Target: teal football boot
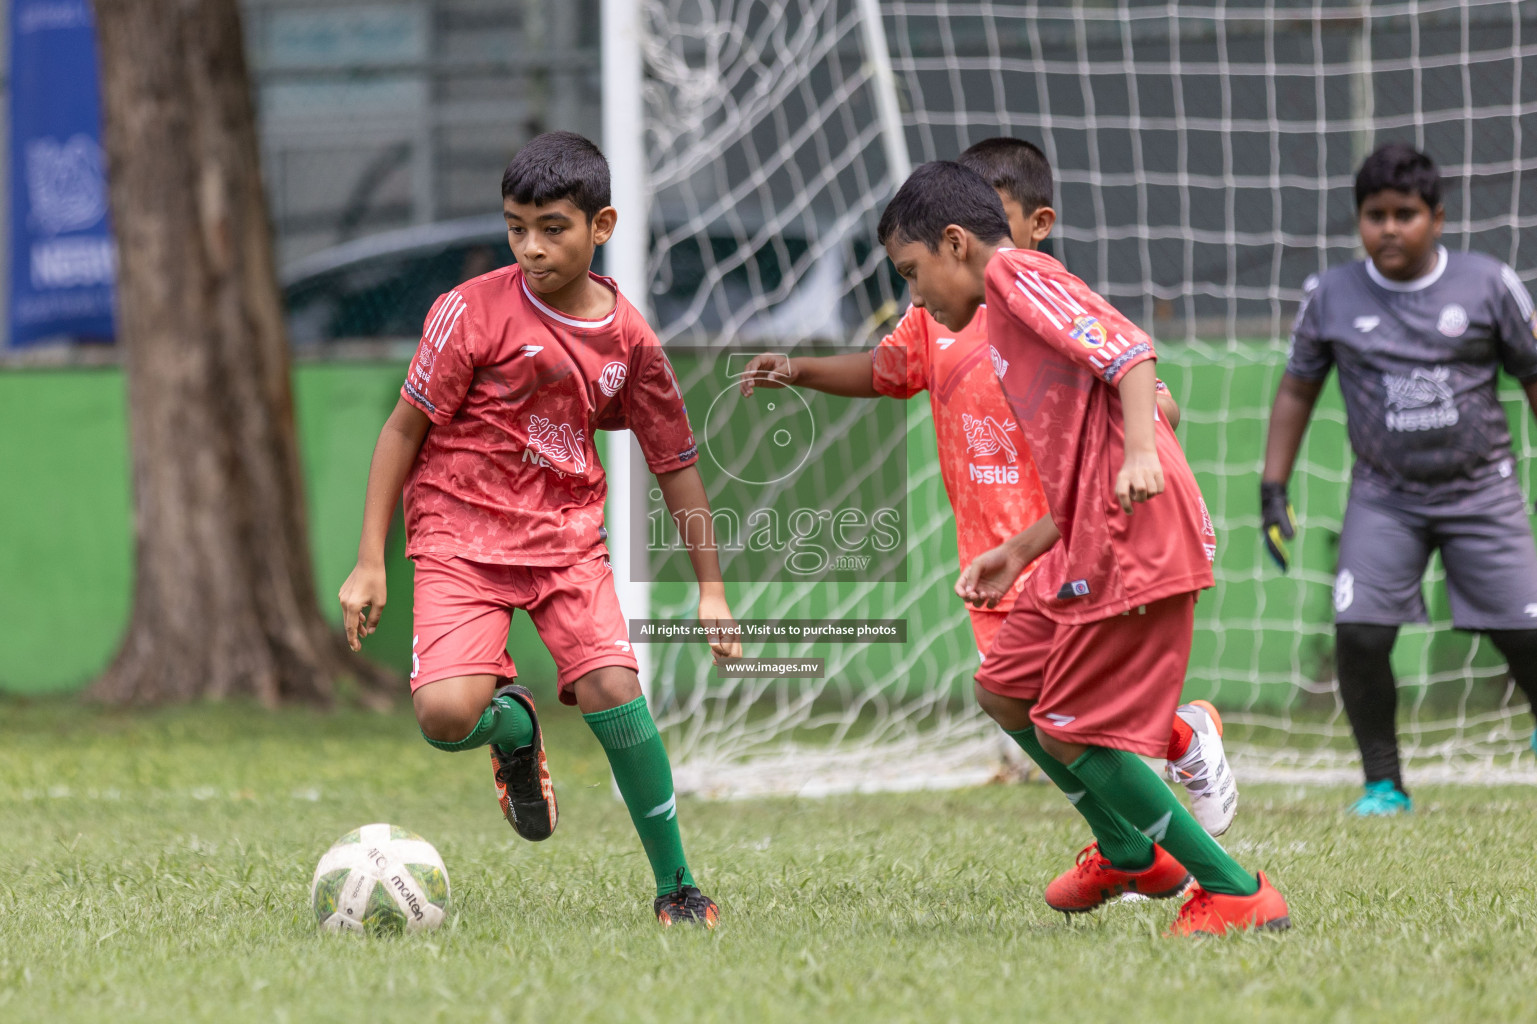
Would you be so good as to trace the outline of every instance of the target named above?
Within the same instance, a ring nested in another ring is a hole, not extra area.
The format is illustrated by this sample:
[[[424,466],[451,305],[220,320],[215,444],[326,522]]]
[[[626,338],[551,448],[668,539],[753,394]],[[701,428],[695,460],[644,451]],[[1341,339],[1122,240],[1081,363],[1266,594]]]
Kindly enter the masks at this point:
[[[1364,795],[1351,806],[1351,813],[1359,817],[1388,817],[1409,813],[1412,809],[1412,803],[1408,795],[1397,788],[1391,779],[1381,779],[1366,783]]]

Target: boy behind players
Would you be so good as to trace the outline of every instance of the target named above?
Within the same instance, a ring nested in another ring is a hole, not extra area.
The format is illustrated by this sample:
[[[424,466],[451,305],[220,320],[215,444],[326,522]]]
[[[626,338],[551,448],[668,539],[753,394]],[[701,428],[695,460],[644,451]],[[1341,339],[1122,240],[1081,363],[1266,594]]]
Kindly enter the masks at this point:
[[[655,336],[610,280],[589,272],[594,250],[611,236],[615,223],[606,159],[589,140],[565,131],[534,138],[509,163],[502,182],[503,208],[516,265],[469,280],[434,304],[399,400],[380,435],[370,470],[358,562],[339,594],[353,649],[376,628],[386,597],[383,558],[387,524],[404,485],[408,556],[415,562],[412,698],[426,742],[449,752],[489,746],[501,811],[520,836],[537,842],[552,834],[558,814],[532,696],[520,685],[506,647],[512,609],[526,609],[557,664],[560,701],[577,705],[603,747],[654,872],[656,917],[664,926],[683,921],[714,927],[718,907],[696,888],[683,853],[669,759],[642,694],[604,543],[603,513],[606,481],[595,444],[595,430],[632,429],[685,536],[700,586],[699,618],[729,620],[693,438],[673,372]],[[712,642],[716,657],[739,655],[739,643]]]
[[[975,172],[952,162],[933,162],[917,168],[882,214],[878,236],[911,291],[912,302],[951,330],[963,328],[986,300],[991,363],[1032,452],[1059,539],[1031,577],[1025,596],[1041,614],[1010,613],[976,679],[985,689],[1029,719],[1044,755],[1057,763],[1048,775],[1082,810],[1086,799],[1154,841],[1146,873],[1173,878],[1188,869],[1198,884],[1170,930],[1174,934],[1221,933],[1231,929],[1288,927],[1287,903],[1262,875],[1250,875],[1228,856],[1139,757],[1162,754],[1188,663],[1196,592],[1211,585],[1215,538],[1197,486],[1171,428],[1156,415],[1154,353],[1148,337],[1047,255],[1008,247],[1009,226],[995,192]]]
[[[1438,172],[1430,158],[1404,143],[1388,143],[1366,158],[1354,183],[1359,231],[1368,259],[1328,270],[1308,290],[1293,329],[1291,354],[1272,409],[1261,490],[1266,547],[1284,571],[1295,526],[1285,491],[1303,434],[1330,368],[1338,365],[1355,463],[1340,542],[1334,596],[1339,691],[1362,756],[1366,792],[1352,807],[1358,816],[1389,816],[1412,809],[1402,778],[1395,726],[1397,696],[1390,655],[1400,624],[1427,621],[1420,584],[1432,550],[1442,550],[1454,627],[1487,633],[1507,660],[1513,681],[1537,705],[1537,555],[1511,453],[1509,426],[1496,391],[1500,367],[1518,379],[1537,410],[1537,321],[1528,292],[1510,267],[1479,253],[1450,252],[1438,244],[1444,220]]]
[[[960,565],[976,568],[972,579],[981,578],[984,569],[1006,572],[1009,579],[994,593],[976,596],[968,610],[979,654],[983,660],[1022,590],[1039,554],[1056,538],[1033,458],[1002,394],[988,354],[985,306],[962,330],[945,329],[923,308],[910,307],[894,330],[872,350],[827,357],[789,357],[775,352],[754,357],[742,375],[741,393],[748,396],[754,388],[796,386],[849,397],[910,398],[927,390],[934,424],[942,479],[954,514]],[[998,191],[1015,245],[1034,250],[1049,236],[1056,219],[1052,170],[1042,150],[1028,141],[997,136],[972,145],[957,160],[987,180]],[[1221,719],[1210,703],[1198,700],[1177,710],[1165,755],[1169,777],[1185,786],[1200,823],[1214,836],[1223,834],[1233,822],[1239,793],[1221,742]],[[1139,834],[1103,824],[1096,830],[1103,852],[1113,859],[1144,864],[1151,845]],[[1031,724],[1013,721],[1005,714],[999,725],[1039,765]],[[1161,414],[1177,424],[1178,407],[1164,387],[1157,397]],[[985,711],[996,711],[990,692],[978,687],[975,694]],[[1096,887],[1090,896],[1095,907],[1109,898]],[[1071,910],[1090,909],[1074,896]]]

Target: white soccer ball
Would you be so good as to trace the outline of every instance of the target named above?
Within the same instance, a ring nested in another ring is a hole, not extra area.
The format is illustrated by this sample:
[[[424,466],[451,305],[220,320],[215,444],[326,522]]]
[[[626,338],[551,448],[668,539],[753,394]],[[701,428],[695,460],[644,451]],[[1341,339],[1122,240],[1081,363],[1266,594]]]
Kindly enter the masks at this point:
[[[362,826],[339,839],[320,859],[311,883],[311,904],[322,929],[366,933],[433,930],[443,923],[450,896],[448,875],[437,849],[418,835],[397,826],[380,823]]]

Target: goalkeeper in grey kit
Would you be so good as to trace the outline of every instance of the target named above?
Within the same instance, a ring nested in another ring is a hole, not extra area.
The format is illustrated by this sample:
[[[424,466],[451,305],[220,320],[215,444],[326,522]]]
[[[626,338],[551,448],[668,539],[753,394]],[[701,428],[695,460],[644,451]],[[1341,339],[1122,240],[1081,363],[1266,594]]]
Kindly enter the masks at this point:
[[[1525,286],[1510,267],[1482,254],[1450,252],[1438,244],[1444,220],[1438,172],[1430,158],[1404,143],[1388,143],[1366,158],[1354,183],[1359,231],[1368,259],[1329,270],[1308,288],[1293,331],[1291,353],[1271,414],[1261,489],[1262,526],[1268,551],[1285,571],[1295,524],[1285,491],[1306,425],[1330,368],[1338,366],[1355,462],[1340,543],[1334,595],[1337,675],[1341,697],[1361,752],[1367,792],[1352,808],[1360,815],[1396,815],[1412,808],[1401,775],[1395,724],[1397,700],[1390,655],[1400,625],[1427,619],[1420,584],[1432,550],[1441,549],[1455,628],[1486,633],[1508,661],[1511,677],[1537,709],[1537,552],[1511,449],[1509,425],[1496,393],[1500,368],[1518,380],[1537,411],[1537,317]]]

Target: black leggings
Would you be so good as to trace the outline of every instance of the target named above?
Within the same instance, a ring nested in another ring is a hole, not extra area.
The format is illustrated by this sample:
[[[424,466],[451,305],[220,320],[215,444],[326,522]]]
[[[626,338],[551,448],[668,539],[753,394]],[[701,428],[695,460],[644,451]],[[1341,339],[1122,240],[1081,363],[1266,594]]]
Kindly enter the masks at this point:
[[[1399,627],[1348,623],[1340,623],[1336,629],[1336,667],[1341,697],[1361,754],[1366,782],[1389,779],[1404,792],[1396,733],[1397,696],[1390,655]],[[1510,674],[1533,708],[1537,710],[1537,629],[1488,631],[1489,637],[1508,663]]]

